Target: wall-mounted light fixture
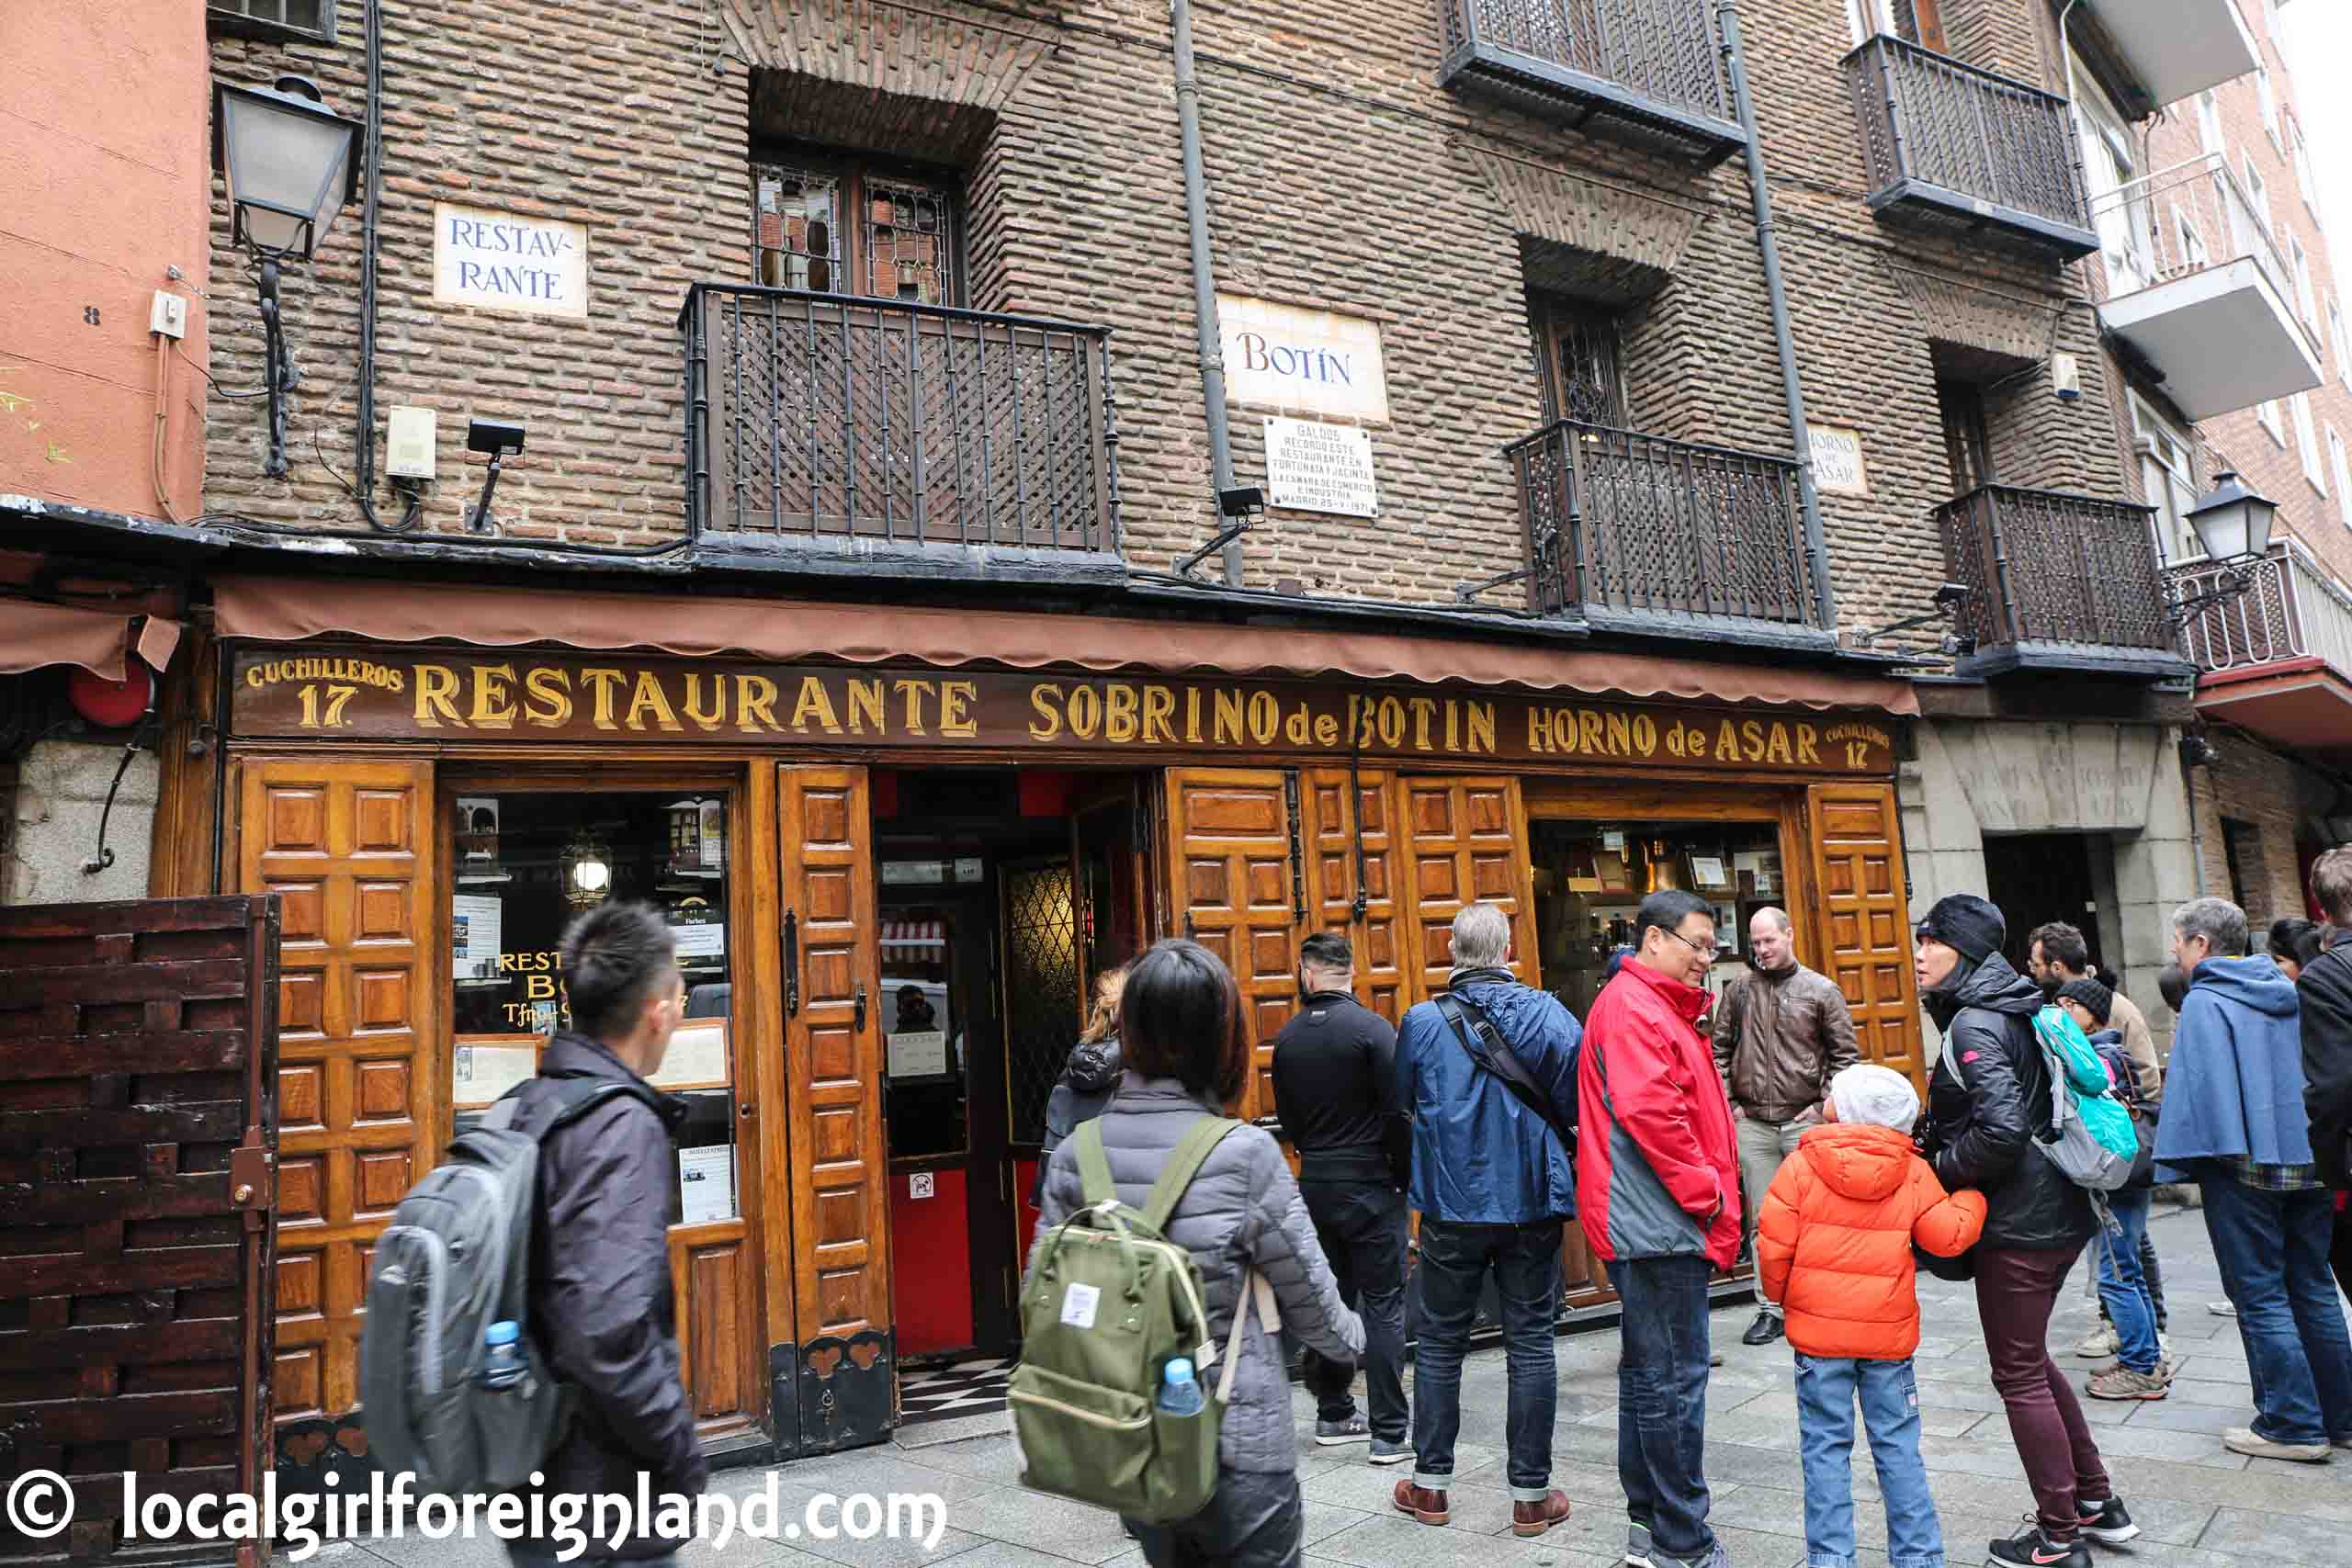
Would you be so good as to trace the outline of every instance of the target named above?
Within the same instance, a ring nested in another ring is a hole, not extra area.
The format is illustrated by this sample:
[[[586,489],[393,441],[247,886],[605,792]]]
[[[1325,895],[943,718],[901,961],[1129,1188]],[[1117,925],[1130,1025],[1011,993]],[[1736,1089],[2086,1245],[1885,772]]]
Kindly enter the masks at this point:
[[[469,516],[469,527],[475,532],[489,532],[491,518],[491,505],[504,457],[521,452],[525,446],[526,429],[518,423],[476,419],[469,421],[468,445],[470,451],[488,455],[491,459],[479,502]]]
[[[562,855],[564,891],[568,902],[576,908],[590,908],[601,904],[611,895],[612,871],[608,851],[603,843],[584,830],[573,839]]]
[[[231,202],[233,243],[245,248],[258,263],[260,305],[265,329],[265,377],[272,434],[264,474],[279,478],[288,472],[284,391],[297,381],[287,346],[277,298],[279,265],[286,260],[308,261],[343,208],[357,192],[359,123],[336,115],[325,106],[319,87],[304,76],[288,74],[266,90],[215,82],[213,99],[213,160]]]
[[[2181,626],[2213,606],[2242,595],[2252,587],[2256,570],[2267,555],[2278,505],[2245,487],[2234,472],[2225,470],[2215,473],[2215,488],[2188,513],[2188,521],[2211,565],[2220,570],[2210,587],[2175,601],[2166,609],[2171,624]]]

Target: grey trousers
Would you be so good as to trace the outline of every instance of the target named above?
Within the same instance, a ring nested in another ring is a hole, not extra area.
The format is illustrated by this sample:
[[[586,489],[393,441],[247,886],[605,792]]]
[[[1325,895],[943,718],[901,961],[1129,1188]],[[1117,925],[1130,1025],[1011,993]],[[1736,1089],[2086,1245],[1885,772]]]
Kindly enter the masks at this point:
[[[1795,1150],[1803,1133],[1820,1123],[1816,1121],[1772,1122],[1745,1113],[1735,1122],[1743,1189],[1742,1220],[1746,1242],[1752,1250],[1760,1204],[1783,1160]],[[1782,1314],[1781,1304],[1766,1301],[1758,1292],[1758,1308],[1775,1315]]]

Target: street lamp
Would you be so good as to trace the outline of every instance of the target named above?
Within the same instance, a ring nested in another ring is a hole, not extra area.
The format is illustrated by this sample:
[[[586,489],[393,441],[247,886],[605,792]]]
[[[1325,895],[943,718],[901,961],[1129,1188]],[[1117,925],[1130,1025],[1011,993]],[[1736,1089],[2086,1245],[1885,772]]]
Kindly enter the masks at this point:
[[[276,478],[288,472],[284,391],[298,380],[284,337],[277,294],[279,263],[287,259],[307,260],[357,189],[359,124],[329,110],[316,84],[288,73],[267,90],[214,83],[213,165],[222,175],[232,212],[232,242],[246,248],[258,262],[260,303],[266,332],[266,379],[272,438],[264,473]]]
[[[2278,505],[2245,486],[2234,472],[2224,470],[2215,474],[2215,488],[2188,513],[2188,521],[2211,565],[2219,570],[2210,586],[2174,603],[2167,614],[2174,625],[2184,625],[2214,605],[2244,594],[2253,585],[2255,570],[2267,555]]]

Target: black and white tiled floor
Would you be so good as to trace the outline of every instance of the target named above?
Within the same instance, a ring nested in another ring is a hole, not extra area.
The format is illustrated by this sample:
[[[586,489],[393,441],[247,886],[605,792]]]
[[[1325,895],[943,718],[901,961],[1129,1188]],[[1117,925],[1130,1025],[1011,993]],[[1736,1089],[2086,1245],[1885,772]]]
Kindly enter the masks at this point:
[[[901,1425],[996,1412],[1005,1407],[1008,1379],[1017,1359],[990,1357],[902,1373],[900,1391]]]

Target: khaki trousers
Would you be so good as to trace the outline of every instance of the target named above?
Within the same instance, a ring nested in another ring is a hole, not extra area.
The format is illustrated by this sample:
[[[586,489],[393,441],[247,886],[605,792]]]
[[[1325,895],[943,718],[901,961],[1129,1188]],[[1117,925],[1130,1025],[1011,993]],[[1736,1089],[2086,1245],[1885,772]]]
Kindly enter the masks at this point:
[[[1735,1122],[1743,1190],[1743,1233],[1752,1253],[1758,1215],[1765,1195],[1783,1159],[1795,1150],[1803,1133],[1820,1123],[1815,1120],[1770,1122],[1744,1113]],[[1758,1308],[1780,1316],[1781,1304],[1766,1301],[1758,1294]]]

